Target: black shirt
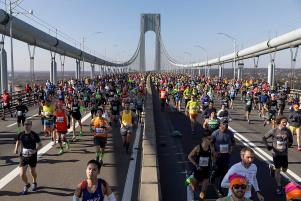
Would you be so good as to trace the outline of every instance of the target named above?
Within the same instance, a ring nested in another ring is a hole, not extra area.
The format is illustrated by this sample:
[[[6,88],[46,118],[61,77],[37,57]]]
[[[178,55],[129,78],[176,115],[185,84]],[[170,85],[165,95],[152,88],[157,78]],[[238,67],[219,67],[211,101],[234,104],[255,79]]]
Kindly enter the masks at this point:
[[[24,131],[20,133],[19,133],[16,140],[21,141],[22,147],[23,147],[27,149],[36,149],[36,143],[39,143],[40,142],[40,138],[38,134],[33,131],[30,132],[32,133],[27,134],[26,135]]]
[[[18,105],[16,106],[17,116],[24,116],[27,111],[28,113],[28,109],[27,106],[26,106],[22,104],[20,105]]]

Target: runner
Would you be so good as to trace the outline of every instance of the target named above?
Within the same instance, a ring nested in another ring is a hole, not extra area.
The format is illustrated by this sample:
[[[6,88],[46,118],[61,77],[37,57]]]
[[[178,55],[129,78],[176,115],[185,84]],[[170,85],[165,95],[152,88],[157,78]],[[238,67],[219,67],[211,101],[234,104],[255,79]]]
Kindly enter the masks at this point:
[[[230,168],[225,176],[222,181],[221,186],[221,187],[225,188],[229,188],[230,182],[230,175],[237,174],[244,176],[247,180],[247,186],[246,191],[244,196],[247,198],[252,199],[251,194],[251,188],[253,187],[256,193],[259,200],[260,201],[264,201],[264,197],[261,194],[258,185],[257,176],[256,178],[257,172],[257,166],[253,163],[254,159],[254,152],[251,148],[247,147],[243,147],[240,152],[241,162],[239,162],[235,164]],[[228,196],[231,196],[232,192],[230,189],[229,189]]]
[[[25,124],[25,131],[22,132],[18,134],[16,143],[14,151],[15,154],[18,154],[18,150],[20,146],[21,147],[20,158],[20,162],[19,166],[20,170],[20,176],[25,185],[22,192],[23,195],[26,195],[31,185],[28,181],[27,175],[26,174],[28,166],[28,164],[30,168],[30,172],[33,179],[33,183],[32,190],[34,193],[37,189],[37,175],[36,171],[37,159],[37,152],[42,146],[42,144],[38,134],[37,134],[33,131],[31,131],[32,123],[30,120],[26,120],[24,126]],[[36,147],[36,144],[38,144],[38,147]]]
[[[209,133],[207,132],[208,135],[203,135],[200,141],[199,145],[193,148],[193,149],[188,156],[189,161],[194,165],[193,170],[193,175],[191,180],[189,179],[188,183],[190,184],[194,192],[197,189],[200,184],[202,184],[201,193],[200,191],[199,198],[201,200],[205,200],[207,188],[208,187],[210,171],[212,162],[212,155],[214,151],[214,148],[211,143],[211,138]]]
[[[30,110],[28,110],[27,106],[22,103],[22,99],[18,99],[18,105],[16,107],[17,124],[17,133],[20,133],[21,131],[21,124],[20,126],[21,122],[23,127],[24,127],[24,123],[26,118],[26,113]]]
[[[121,127],[120,130],[122,137],[123,146],[125,147],[127,153],[130,154],[130,147],[131,139],[133,132],[133,128],[135,116],[135,113],[132,112],[129,107],[129,103],[127,101],[124,105],[124,109],[120,114],[120,123]]]
[[[192,95],[191,98],[191,100],[187,102],[186,107],[186,115],[189,116],[191,124],[191,128],[192,132],[193,135],[197,133],[195,133],[196,121],[200,108],[199,104],[196,99],[196,96]]]
[[[168,93],[165,88],[162,88],[160,91],[160,99],[161,105],[160,103],[161,107],[161,112],[165,111],[167,98],[168,94]]]
[[[68,118],[62,104],[58,104],[57,106],[56,115],[56,133],[58,141],[60,147],[59,154],[63,154],[64,152],[63,144],[64,143],[65,144],[65,148],[67,151],[70,147],[70,144],[68,140],[66,135],[68,131]],[[63,143],[62,142],[63,141]]]
[[[108,132],[110,132],[112,129],[107,120],[103,117],[102,118],[103,112],[102,108],[97,111],[97,117],[93,118],[91,122],[91,126],[94,138],[94,143],[96,150],[96,160],[101,162],[100,163],[102,164],[105,151],[105,147],[107,142]]]
[[[72,103],[71,105],[71,109],[70,114],[71,112],[72,120],[73,134],[72,141],[76,141],[77,139],[75,132],[76,132],[75,127],[76,121],[77,121],[80,127],[80,136],[82,136],[83,135],[81,119],[82,117],[80,110],[80,106],[79,102],[77,98],[74,98]]]
[[[248,122],[250,125],[250,115],[252,108],[253,99],[249,91],[248,93],[247,91],[246,96],[244,100],[245,100],[245,118]]]
[[[292,134],[296,134],[297,142],[297,150],[300,151],[301,151],[300,137],[301,133],[300,129],[301,125],[301,110],[299,108],[299,103],[293,103],[293,109],[290,114],[289,117],[289,128]]]
[[[287,118],[282,116],[277,119],[277,127],[272,129],[264,135],[263,140],[266,145],[267,149],[271,152],[272,150],[274,167],[270,166],[271,175],[276,177],[275,178],[277,187],[276,192],[277,195],[281,195],[285,193],[281,185],[281,179],[280,170],[284,171],[285,173],[288,167],[288,147],[291,147],[293,143],[293,139],[291,131],[286,127],[287,123]],[[272,145],[268,144],[268,140],[270,137],[272,141],[271,140]]]
[[[54,130],[54,124],[55,108],[50,99],[48,99],[45,101],[45,105],[43,107],[43,111],[42,113],[44,125],[44,132],[46,136],[51,136],[52,144],[53,146],[56,142],[56,138]]]
[[[4,91],[1,97],[2,99],[2,109],[3,107],[2,114],[2,120],[5,120],[5,113],[7,109],[9,110],[11,118],[12,117],[13,117],[11,109],[10,100],[11,102],[10,98],[11,99],[9,94],[6,89],[5,91],[4,89]]]
[[[114,95],[114,99],[113,100],[110,104],[111,104],[111,111],[112,117],[114,122],[117,123],[118,117],[120,113],[121,104],[120,100],[119,100],[117,95]]]
[[[217,201],[253,201],[248,198],[245,198],[245,195],[247,187],[247,179],[243,176],[235,173],[229,176],[229,180],[230,186],[231,194],[232,195],[217,199]]]
[[[98,161],[94,160],[90,160],[87,164],[86,173],[87,179],[84,180],[76,187],[74,195],[72,199],[72,201],[80,201],[81,196],[82,197],[82,201],[92,201],[90,200],[104,201],[104,197],[106,196],[108,200],[109,201],[116,201],[116,200],[115,196],[111,190],[111,189],[106,181],[100,178],[98,178],[98,176],[100,172],[101,165]]]
[[[219,196],[223,195],[223,191],[221,188],[221,181],[227,173],[230,162],[230,158],[233,148],[234,144],[235,146],[235,141],[233,132],[228,129],[228,120],[226,119],[222,119],[219,125],[219,129],[213,132],[211,136],[212,138],[212,142],[214,146],[215,150],[215,163],[213,166],[213,170],[211,174],[211,183],[213,183],[217,180],[216,190]]]
[[[211,134],[216,130],[219,128],[220,120],[217,118],[216,113],[215,111],[211,111],[209,118],[205,119],[205,120],[203,124],[203,128],[209,131],[210,135]]]

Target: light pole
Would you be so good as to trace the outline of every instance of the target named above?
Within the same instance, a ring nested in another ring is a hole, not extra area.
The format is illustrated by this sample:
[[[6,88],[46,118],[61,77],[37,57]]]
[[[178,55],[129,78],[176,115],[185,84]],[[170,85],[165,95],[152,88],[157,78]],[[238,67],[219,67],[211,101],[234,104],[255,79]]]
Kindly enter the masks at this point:
[[[235,80],[236,76],[236,55],[237,57],[236,52],[236,40],[237,42],[236,38],[235,38],[232,36],[228,34],[221,32],[220,32],[216,34],[221,35],[222,35],[232,40],[234,44],[234,55],[235,53],[234,57],[234,61],[233,59],[234,63],[234,69],[233,76]]]
[[[206,63],[205,72],[206,72],[207,69],[206,68],[208,68],[208,51],[203,47],[199,45],[195,45],[194,47],[198,48],[204,51],[206,55]],[[205,74],[206,74],[207,73],[205,73]]]
[[[99,32],[94,32],[88,35],[87,37],[83,36],[82,41],[82,49],[83,53],[84,53],[84,49],[85,45],[84,44],[87,39],[96,34],[100,34],[103,32],[97,31]],[[84,64],[85,60],[84,59],[84,54],[82,56],[83,58],[82,57],[83,63],[82,67],[83,65],[83,77],[85,73]]]
[[[11,86],[12,90],[10,91],[14,91],[14,64],[13,47],[13,31],[12,29],[13,17],[10,21],[10,37],[11,53]],[[13,9],[20,3],[22,3],[17,0],[12,2],[11,0],[9,2],[9,11],[11,16],[13,16],[14,13],[17,14],[33,14],[33,11],[31,10],[25,13],[18,12],[13,12]]]

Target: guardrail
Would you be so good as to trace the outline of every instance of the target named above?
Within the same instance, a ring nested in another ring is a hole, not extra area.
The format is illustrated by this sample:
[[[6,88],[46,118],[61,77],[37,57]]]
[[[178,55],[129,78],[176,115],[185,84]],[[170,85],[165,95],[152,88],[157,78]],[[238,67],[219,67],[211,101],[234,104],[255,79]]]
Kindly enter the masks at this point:
[[[154,117],[153,110],[153,101],[152,96],[151,81],[149,76],[147,79],[147,89],[145,105],[145,119],[143,135],[142,143],[141,166],[141,170],[138,199],[140,201],[161,201],[161,192],[159,174],[159,168],[158,164],[157,151],[156,138]]]
[[[22,99],[23,104],[24,104],[29,107],[30,106],[34,105],[35,103],[33,98],[33,94],[32,93],[30,97],[26,97],[26,95],[25,91],[20,91],[18,92],[10,93],[11,100],[10,101],[11,109],[12,113],[15,112],[16,107],[17,103],[17,101],[19,98]],[[4,101],[0,100],[0,117],[2,117],[3,111],[3,102]],[[9,114],[9,111],[7,110],[6,109],[5,114]]]
[[[299,89],[290,89],[290,94],[293,95],[301,95],[301,90]]]

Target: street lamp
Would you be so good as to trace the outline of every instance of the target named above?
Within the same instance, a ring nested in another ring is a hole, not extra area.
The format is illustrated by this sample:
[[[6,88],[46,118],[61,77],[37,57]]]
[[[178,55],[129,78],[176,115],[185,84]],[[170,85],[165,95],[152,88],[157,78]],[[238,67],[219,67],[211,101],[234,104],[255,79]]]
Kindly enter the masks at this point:
[[[14,65],[13,48],[13,31],[12,29],[13,17],[10,21],[10,36],[11,52],[11,83],[12,91],[14,91]],[[21,13],[23,12],[15,12],[13,11],[17,5],[21,3],[21,1],[19,0],[15,0],[17,1],[9,1],[9,11],[11,16],[13,16],[13,14],[33,14],[33,10],[29,10],[28,12]]]
[[[84,44],[86,40],[96,34],[100,34],[103,32],[97,31],[99,32],[94,32],[88,35],[87,37],[83,36],[82,41],[82,49],[83,53],[84,53],[84,49],[85,45]],[[84,54],[83,55],[83,59],[82,57],[83,61],[83,77],[85,73],[84,64],[85,60],[84,62]]]
[[[222,35],[232,40],[234,44],[234,54],[235,52],[234,59],[234,80],[236,77],[236,55],[237,57],[236,52],[236,41],[237,41],[235,37],[234,39],[234,37],[230,35],[225,33],[220,32],[216,34]]]
[[[203,47],[199,45],[195,45],[196,48],[199,48],[205,52],[206,56],[206,61],[207,67],[206,65],[205,72],[206,72],[206,68],[208,68],[208,51]],[[206,74],[207,73],[205,73],[205,74]]]

